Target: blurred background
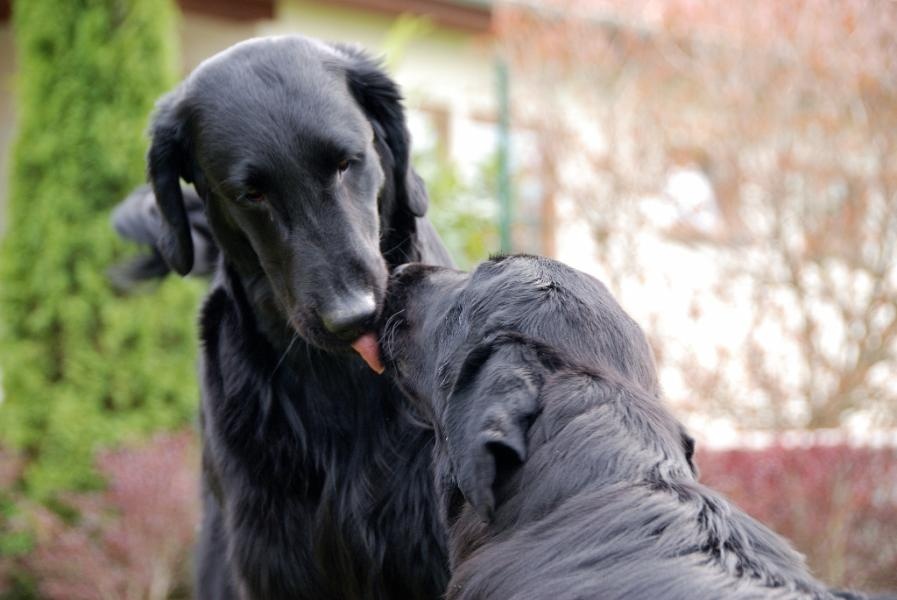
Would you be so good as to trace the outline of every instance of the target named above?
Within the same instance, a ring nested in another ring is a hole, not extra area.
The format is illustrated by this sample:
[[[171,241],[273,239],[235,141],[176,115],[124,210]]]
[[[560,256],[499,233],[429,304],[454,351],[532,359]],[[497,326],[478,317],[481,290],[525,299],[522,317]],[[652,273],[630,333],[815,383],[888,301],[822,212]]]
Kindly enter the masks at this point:
[[[383,60],[406,94],[417,165],[432,196],[430,215],[461,266],[470,267],[497,250],[551,255],[601,278],[650,335],[669,402],[697,437],[702,478],[795,543],[819,577],[834,585],[897,591],[897,213],[897,3],[889,0],[597,0],[563,1],[408,0],[0,0],[0,599],[190,598],[190,549],[197,521],[196,374],[196,311],[207,282],[173,277],[126,295],[110,287],[107,269],[136,250],[117,240],[109,227],[110,209],[144,178],[145,129],[154,100],[205,58],[247,37],[298,32],[327,40],[359,42]]]

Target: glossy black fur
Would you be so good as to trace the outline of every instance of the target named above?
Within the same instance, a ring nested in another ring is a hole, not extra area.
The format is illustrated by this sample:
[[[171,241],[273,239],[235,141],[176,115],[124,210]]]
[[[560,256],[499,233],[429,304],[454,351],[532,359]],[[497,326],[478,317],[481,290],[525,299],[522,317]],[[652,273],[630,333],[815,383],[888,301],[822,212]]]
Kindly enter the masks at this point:
[[[410,265],[397,270],[390,282],[382,337],[389,372],[393,372],[416,410],[432,423],[437,433],[436,480],[448,528],[452,572],[448,599],[653,599],[844,598],[861,596],[832,593],[811,577],[798,554],[785,541],[697,481],[691,458],[693,443],[662,402],[654,374],[654,364],[642,333],[597,280],[552,260],[517,255],[489,260],[470,274],[442,268]]]
[[[445,265],[451,262],[425,215],[427,193],[409,164],[409,141],[397,86],[359,50],[291,36],[245,42],[203,63],[186,81],[160,101],[152,126],[148,170],[159,210],[149,211],[137,200],[115,219],[127,237],[143,227],[155,232],[155,248],[171,267],[182,275],[205,261],[195,253],[197,225],[207,223],[221,255],[201,318],[202,360],[203,519],[197,562],[197,596],[206,599],[440,598],[448,577],[443,532],[436,513],[431,472],[432,433],[411,422],[390,379],[376,375],[324,324],[320,315],[349,298],[367,293],[380,308],[388,269],[409,259]],[[197,195],[184,194],[180,180],[194,183]],[[191,218],[197,198],[207,219]]]

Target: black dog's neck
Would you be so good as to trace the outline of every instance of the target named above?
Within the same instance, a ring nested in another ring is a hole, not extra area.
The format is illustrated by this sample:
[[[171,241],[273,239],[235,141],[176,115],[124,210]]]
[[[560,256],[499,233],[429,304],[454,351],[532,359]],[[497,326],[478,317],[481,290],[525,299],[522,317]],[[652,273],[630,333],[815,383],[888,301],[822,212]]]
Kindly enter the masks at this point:
[[[271,346],[273,350],[282,356],[289,349],[306,344],[305,340],[297,337],[298,336],[279,306],[270,283],[260,268],[249,270],[243,265],[238,265],[223,257],[224,268],[220,270],[224,275],[223,285],[239,308],[238,313],[243,320],[241,326],[255,333],[260,333]]]
[[[314,346],[297,334],[279,310],[265,277],[247,277],[240,274],[225,260],[217,286],[218,292],[213,292],[205,310],[206,318],[219,312],[213,307],[219,297],[226,297],[232,309],[229,313],[236,322],[235,339],[252,342],[240,349],[240,360],[254,365],[250,370],[259,374],[266,380],[261,385],[264,393],[256,393],[256,387],[246,388],[239,385],[225,389],[225,396],[242,403],[240,430],[231,438],[235,443],[251,435],[275,447],[274,439],[304,440],[314,432],[320,443],[307,449],[309,463],[304,467],[297,465],[290,467],[299,473],[304,468],[312,468],[303,476],[310,481],[322,474],[320,465],[332,463],[335,456],[353,453],[346,441],[363,439],[365,430],[380,429],[385,437],[392,436],[385,431],[393,427],[397,406],[384,400],[395,392],[391,381],[372,372],[357,355],[350,352],[332,352]],[[212,321],[203,321],[204,339],[213,339],[217,334],[207,332],[218,328]],[[272,454],[268,459],[257,458],[257,464],[284,465]],[[393,443],[381,438],[383,444]]]
[[[222,284],[236,305],[241,328],[253,339],[261,339],[267,342],[269,362],[265,369],[273,380],[278,371],[291,371],[295,374],[303,373],[311,374],[316,359],[341,363],[347,377],[352,379],[354,374],[367,375],[362,371],[358,372],[350,362],[361,361],[348,352],[342,353],[326,351],[310,344],[295,330],[281,309],[269,282],[260,269],[247,274],[224,258],[223,279]]]

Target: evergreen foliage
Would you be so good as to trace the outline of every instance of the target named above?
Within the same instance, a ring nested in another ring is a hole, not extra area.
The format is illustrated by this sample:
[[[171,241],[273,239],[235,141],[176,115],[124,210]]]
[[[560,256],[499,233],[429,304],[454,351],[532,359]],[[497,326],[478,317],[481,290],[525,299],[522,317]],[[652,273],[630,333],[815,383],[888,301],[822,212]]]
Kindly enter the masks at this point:
[[[204,285],[170,277],[152,293],[120,298],[109,285],[105,271],[127,251],[109,225],[110,209],[144,178],[145,127],[155,99],[174,83],[174,10],[170,0],[18,0],[12,8],[18,65],[17,136],[12,152],[8,230],[0,248],[0,365],[4,396],[0,405],[0,443],[24,455],[26,463],[19,485],[32,500],[50,501],[62,491],[94,488],[100,481],[92,466],[95,451],[102,446],[180,425],[193,418],[197,398],[195,310]]]

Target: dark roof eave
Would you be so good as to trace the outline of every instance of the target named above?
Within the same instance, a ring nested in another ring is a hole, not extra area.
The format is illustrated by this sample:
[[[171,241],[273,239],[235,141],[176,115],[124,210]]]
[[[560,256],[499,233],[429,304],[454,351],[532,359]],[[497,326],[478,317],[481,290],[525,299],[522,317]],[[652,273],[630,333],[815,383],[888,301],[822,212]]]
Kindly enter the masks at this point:
[[[480,33],[488,32],[491,28],[493,2],[489,0],[329,0],[331,4],[394,15],[406,13],[429,17],[436,23],[448,27],[471,32]]]

